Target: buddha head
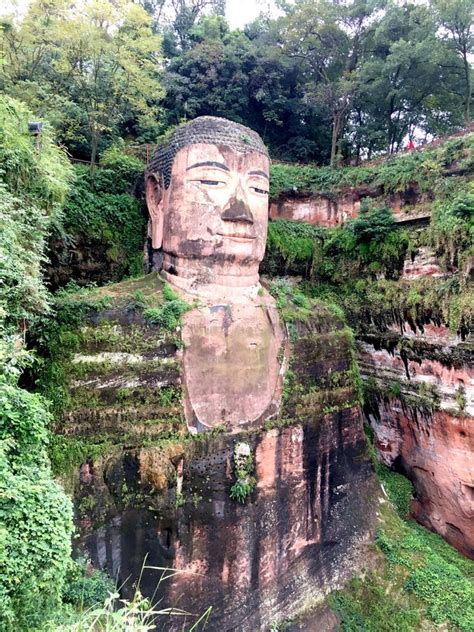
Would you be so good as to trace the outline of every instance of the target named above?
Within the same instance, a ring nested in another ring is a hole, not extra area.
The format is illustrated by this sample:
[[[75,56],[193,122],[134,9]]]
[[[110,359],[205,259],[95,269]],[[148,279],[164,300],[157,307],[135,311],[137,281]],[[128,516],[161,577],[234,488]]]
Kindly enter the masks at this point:
[[[163,270],[168,280],[188,278],[195,284],[212,284],[228,286],[240,286],[253,285],[258,282],[258,266],[264,256],[268,218],[269,161],[267,151],[259,135],[244,126],[225,119],[205,116],[178,127],[154,154],[146,172],[146,196],[150,220],[150,235],[153,249],[163,249]]]

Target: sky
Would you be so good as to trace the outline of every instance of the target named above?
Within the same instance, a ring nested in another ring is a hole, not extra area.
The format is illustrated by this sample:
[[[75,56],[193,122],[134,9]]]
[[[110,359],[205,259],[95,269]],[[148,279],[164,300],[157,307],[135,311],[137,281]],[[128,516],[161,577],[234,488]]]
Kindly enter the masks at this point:
[[[275,8],[273,0],[227,0],[226,5],[226,16],[231,28],[241,28],[254,19],[263,11],[275,13]]]
[[[275,12],[274,0],[227,0],[226,5],[226,17],[232,29],[241,28],[256,18],[261,11],[270,11]],[[11,12],[12,6],[16,5],[20,9],[20,13],[23,13],[30,0],[0,0],[0,15]]]

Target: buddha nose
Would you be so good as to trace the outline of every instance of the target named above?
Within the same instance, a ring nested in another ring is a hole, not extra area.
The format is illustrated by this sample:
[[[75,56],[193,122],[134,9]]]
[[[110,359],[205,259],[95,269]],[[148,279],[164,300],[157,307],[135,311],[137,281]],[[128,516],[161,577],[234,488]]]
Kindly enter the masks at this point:
[[[254,218],[248,206],[242,198],[239,191],[237,191],[236,195],[231,198],[227,207],[224,211],[221,217],[225,221],[252,224],[254,223]]]

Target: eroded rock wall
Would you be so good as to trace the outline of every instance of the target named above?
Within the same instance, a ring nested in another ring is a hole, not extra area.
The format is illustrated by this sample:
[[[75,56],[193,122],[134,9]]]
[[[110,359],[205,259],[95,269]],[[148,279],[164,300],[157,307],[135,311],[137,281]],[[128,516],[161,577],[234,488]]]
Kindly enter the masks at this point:
[[[412,505],[413,515],[420,523],[438,533],[465,555],[474,559],[474,469],[472,465],[472,455],[474,451],[474,436],[472,418],[464,414],[454,415],[446,411],[425,409],[421,406],[409,405],[402,399],[389,396],[380,399],[376,405],[372,404],[368,417],[375,434],[375,443],[382,462],[401,470],[415,483],[416,495]]]
[[[373,507],[370,465],[359,466],[364,439],[353,430],[359,416],[356,410],[327,415],[320,424],[277,429],[253,435],[249,441],[256,458],[257,489],[250,500],[242,505],[230,499],[233,442],[224,437],[206,442],[183,454],[182,503],[164,505],[144,482],[143,454],[129,452],[121,455],[114,466],[108,463],[105,476],[107,493],[118,499],[123,482],[134,468],[139,484],[136,494],[145,493],[148,501],[126,500],[123,508],[111,513],[102,528],[92,522],[83,537],[83,546],[96,564],[118,573],[121,580],[138,577],[146,554],[148,566],[175,568],[179,573],[162,584],[160,592],[164,603],[175,605],[197,614],[211,605],[215,613],[207,629],[224,630],[264,630],[273,620],[297,611],[307,602],[316,600],[357,572],[372,534]],[[162,572],[148,569],[140,583],[144,594],[152,595]],[[173,495],[174,485],[166,492]]]
[[[400,231],[398,244],[393,233],[378,242],[381,253],[391,243],[396,245],[390,261],[355,253],[353,267],[340,248],[341,266],[332,266],[331,257],[335,257],[331,239],[338,240],[337,232],[331,231],[329,239],[322,242],[322,256],[318,245],[306,266],[300,265],[311,292],[317,295],[329,289],[345,310],[358,340],[358,360],[366,392],[366,419],[373,428],[381,461],[406,474],[414,483],[415,495],[412,511],[418,521],[439,533],[466,555],[473,556],[472,491],[474,468],[472,437],[474,403],[473,274],[469,219],[472,215],[472,167],[469,135],[464,148],[452,144],[432,154],[413,154],[409,161],[395,160],[365,167],[373,177],[360,180],[370,184],[353,187],[351,177],[332,186],[314,169],[312,181],[304,170],[293,177],[301,190],[287,186],[271,208],[271,217],[299,221],[330,228],[358,216],[363,202],[369,207],[390,207]],[[315,192],[304,196],[302,186]],[[418,170],[409,167],[409,162],[420,165]]]
[[[271,204],[270,209],[270,219],[285,219],[303,222],[328,227],[333,227],[357,216],[360,208],[360,197],[356,194],[349,194],[339,197],[321,195],[291,196],[282,197]]]
[[[388,331],[361,335],[358,346],[361,371],[368,385],[365,409],[367,419],[374,431],[376,445],[381,461],[407,475],[414,482],[415,496],[412,506],[413,515],[420,523],[437,532],[465,555],[474,558],[474,423],[474,369],[472,361],[473,341],[469,336],[463,339],[450,331],[445,325],[428,322],[420,329],[412,323],[393,324]]]
[[[387,206],[391,208],[396,222],[401,223],[428,220],[433,197],[430,193],[422,192],[415,182],[402,192],[384,194],[381,187],[370,188],[365,187],[348,189],[339,193],[327,194],[321,193],[284,195],[273,201],[270,206],[270,218],[293,220],[326,227],[332,227],[343,224],[349,220],[355,218],[359,215],[362,199],[373,199],[381,206]]]

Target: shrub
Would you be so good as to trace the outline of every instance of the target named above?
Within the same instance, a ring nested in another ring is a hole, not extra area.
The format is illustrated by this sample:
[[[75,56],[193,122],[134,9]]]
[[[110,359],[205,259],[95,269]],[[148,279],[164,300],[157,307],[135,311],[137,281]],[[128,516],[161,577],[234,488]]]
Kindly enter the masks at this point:
[[[268,223],[267,252],[262,268],[263,273],[272,274],[301,274],[308,277],[312,265],[314,256],[320,246],[323,232],[321,228],[302,223],[285,220],[275,220]]]
[[[59,485],[53,481],[48,468],[37,464],[13,463],[10,457],[11,445],[8,441],[1,441],[0,449],[0,626],[3,630],[13,632],[36,629],[59,607],[69,558],[72,527],[72,510],[70,502]]]
[[[66,241],[75,240],[80,235],[87,243],[94,240],[106,242],[106,255],[110,263],[119,264],[114,279],[118,280],[127,274],[141,274],[143,270],[143,246],[145,239],[145,229],[146,223],[141,202],[129,193],[131,180],[136,180],[136,170],[123,176],[123,170],[101,169],[91,172],[88,167],[75,166],[76,182],[69,195],[64,209],[63,224],[64,237]]]
[[[2,262],[0,269],[0,304],[3,311],[0,315],[4,320],[5,326],[16,328],[21,320],[34,321],[39,314],[48,312],[49,304],[47,292],[41,278],[41,268],[44,261],[45,236],[48,229],[48,220],[41,208],[34,204],[13,196],[0,182],[0,255]]]
[[[248,444],[241,442],[235,445],[234,450],[234,472],[236,480],[230,490],[230,495],[231,499],[236,500],[243,504],[254,490],[257,482],[253,474],[255,466],[254,459]]]
[[[462,265],[460,254],[464,249],[466,258],[472,251],[472,245],[474,238],[474,189],[470,191],[464,191],[457,194],[450,200],[440,200],[434,204],[432,218],[428,233],[429,242],[438,252],[446,266],[455,265]]]
[[[9,383],[0,378],[0,441],[7,441],[8,448],[6,452],[11,458],[24,464],[41,467],[45,464],[45,451],[48,437],[47,426],[50,420],[50,416],[46,409],[44,400],[38,395],[33,394],[19,388],[13,383]]]
[[[110,595],[116,592],[116,586],[113,580],[106,574],[96,569],[88,568],[87,562],[83,557],[70,562],[65,581],[65,585],[63,593],[63,602],[71,604],[80,610],[84,610],[102,605],[106,602]]]
[[[348,228],[354,235],[356,245],[366,244],[372,242],[379,243],[383,242],[388,235],[394,228],[394,219],[391,209],[386,207],[371,209],[367,206],[361,205],[360,215],[355,219],[348,223]]]
[[[151,323],[162,327],[170,331],[174,331],[179,326],[180,322],[181,316],[192,307],[176,295],[169,285],[166,284],[163,289],[163,296],[165,300],[164,304],[157,308],[147,308],[143,313],[145,318]]]
[[[72,170],[65,154],[54,145],[51,128],[45,123],[39,144],[28,132],[28,122],[34,118],[23,104],[6,96],[0,96],[0,258],[2,262],[0,269],[0,317],[9,326],[16,327],[22,319],[32,320],[37,314],[47,310],[47,294],[41,279],[41,269],[45,259],[45,241],[52,222],[57,220],[72,178]]]
[[[409,517],[411,501],[413,495],[413,483],[402,475],[392,471],[382,464],[377,464],[377,473],[384,487],[398,514],[403,518]]]
[[[348,187],[368,186],[374,188],[381,187],[384,193],[403,192],[410,184],[417,183],[423,191],[434,190],[440,183],[444,176],[443,169],[460,160],[465,169],[472,168],[474,134],[469,134],[459,139],[452,139],[437,148],[396,156],[378,164],[354,167],[333,168],[328,166],[272,164],[270,168],[270,195],[273,200],[283,194],[298,195],[312,193],[320,193],[328,195],[337,193]]]
[[[55,144],[51,127],[45,122],[42,130],[40,142],[28,133],[28,122],[35,119],[24,104],[5,95],[0,95],[0,178],[12,194],[23,198],[29,204],[33,204],[45,210],[51,216],[58,212],[65,199],[72,176],[71,166],[65,154]]]
[[[115,186],[127,187],[126,191],[131,191],[135,186],[137,181],[142,175],[146,165],[137,157],[125,154],[123,147],[115,145],[107,149],[103,154],[100,161],[101,165],[114,173],[114,180]]]

